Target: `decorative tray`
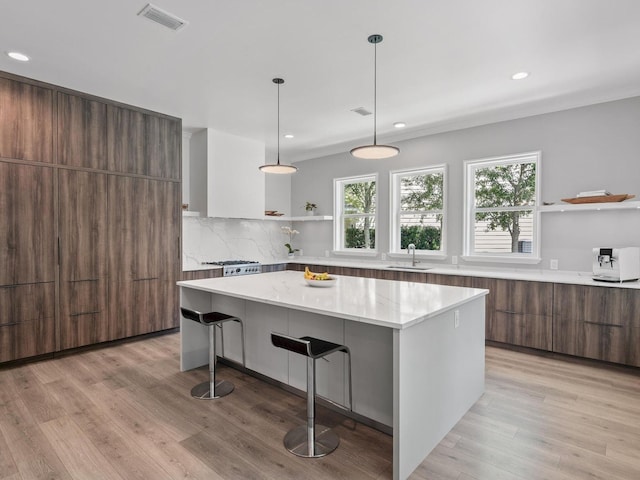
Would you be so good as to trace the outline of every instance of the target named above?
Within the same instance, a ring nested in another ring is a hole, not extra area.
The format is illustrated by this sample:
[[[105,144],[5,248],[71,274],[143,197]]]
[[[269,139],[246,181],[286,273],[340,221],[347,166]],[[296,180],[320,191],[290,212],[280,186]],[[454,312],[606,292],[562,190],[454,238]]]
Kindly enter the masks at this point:
[[[561,199],[564,203],[565,202],[572,204],[598,203],[621,202],[630,199],[635,198],[635,195],[631,194],[617,194],[615,195],[610,195],[596,196]]]

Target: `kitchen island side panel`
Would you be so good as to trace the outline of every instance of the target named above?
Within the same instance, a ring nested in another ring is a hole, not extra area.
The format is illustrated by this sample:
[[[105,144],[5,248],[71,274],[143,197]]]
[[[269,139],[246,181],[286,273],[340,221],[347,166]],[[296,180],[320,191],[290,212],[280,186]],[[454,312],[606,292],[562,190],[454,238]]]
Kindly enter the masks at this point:
[[[481,396],[484,391],[484,378],[485,346],[484,342],[485,316],[485,298],[481,297],[442,313],[435,317],[406,329],[393,331],[394,397],[394,460],[394,480],[407,478]],[[455,315],[459,315],[459,326],[456,327]]]

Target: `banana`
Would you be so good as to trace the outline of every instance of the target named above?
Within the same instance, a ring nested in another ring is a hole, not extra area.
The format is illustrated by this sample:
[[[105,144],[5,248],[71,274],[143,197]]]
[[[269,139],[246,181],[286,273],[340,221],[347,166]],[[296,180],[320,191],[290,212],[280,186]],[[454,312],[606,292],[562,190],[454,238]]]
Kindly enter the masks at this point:
[[[304,277],[305,279],[314,280],[329,280],[331,279],[328,273],[327,272],[319,273],[315,273],[310,271],[308,267],[309,266],[305,266]]]

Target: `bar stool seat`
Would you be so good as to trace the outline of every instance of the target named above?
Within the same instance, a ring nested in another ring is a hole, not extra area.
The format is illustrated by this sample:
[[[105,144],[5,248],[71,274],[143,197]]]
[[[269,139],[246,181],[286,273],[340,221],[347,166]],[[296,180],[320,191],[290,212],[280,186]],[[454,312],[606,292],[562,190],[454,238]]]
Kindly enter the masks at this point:
[[[307,357],[307,425],[295,427],[284,436],[284,446],[292,453],[298,456],[309,458],[315,458],[322,457],[334,451],[339,446],[339,437],[326,426],[315,424],[315,361],[335,352],[342,351],[347,355],[349,375],[349,410],[352,410],[352,396],[351,361],[350,351],[347,346],[308,336],[298,338],[278,333],[272,331],[271,336],[272,344],[276,347],[284,349]]]
[[[219,312],[210,312],[204,313],[181,307],[181,312],[184,318],[200,323],[208,327],[209,347],[209,381],[201,383],[192,388],[191,393],[192,397],[200,399],[216,399],[227,395],[233,391],[234,387],[233,383],[225,380],[216,381],[215,366],[217,361],[216,348],[216,327],[222,328],[222,324],[229,321],[234,321],[239,323],[241,328],[242,346],[242,358],[243,366],[245,366],[245,352],[243,323],[240,318]]]

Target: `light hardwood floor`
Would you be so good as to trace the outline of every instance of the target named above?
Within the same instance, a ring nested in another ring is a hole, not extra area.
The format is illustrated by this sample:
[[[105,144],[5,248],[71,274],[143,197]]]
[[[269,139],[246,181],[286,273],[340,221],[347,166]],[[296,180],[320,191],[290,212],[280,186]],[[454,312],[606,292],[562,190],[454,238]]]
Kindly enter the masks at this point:
[[[296,457],[283,450],[282,437],[292,427],[305,421],[305,400],[225,366],[220,366],[220,377],[232,379],[237,389],[229,396],[211,403],[190,398],[189,388],[208,377],[205,369],[179,373],[179,335],[170,334],[11,368],[0,368],[0,480],[64,479],[386,479],[391,478],[392,438],[320,407],[319,420],[335,428],[341,439],[340,448],[326,458],[310,460]],[[565,361],[487,347],[486,393],[416,470],[411,480],[488,480],[573,479],[640,480],[640,372]]]

